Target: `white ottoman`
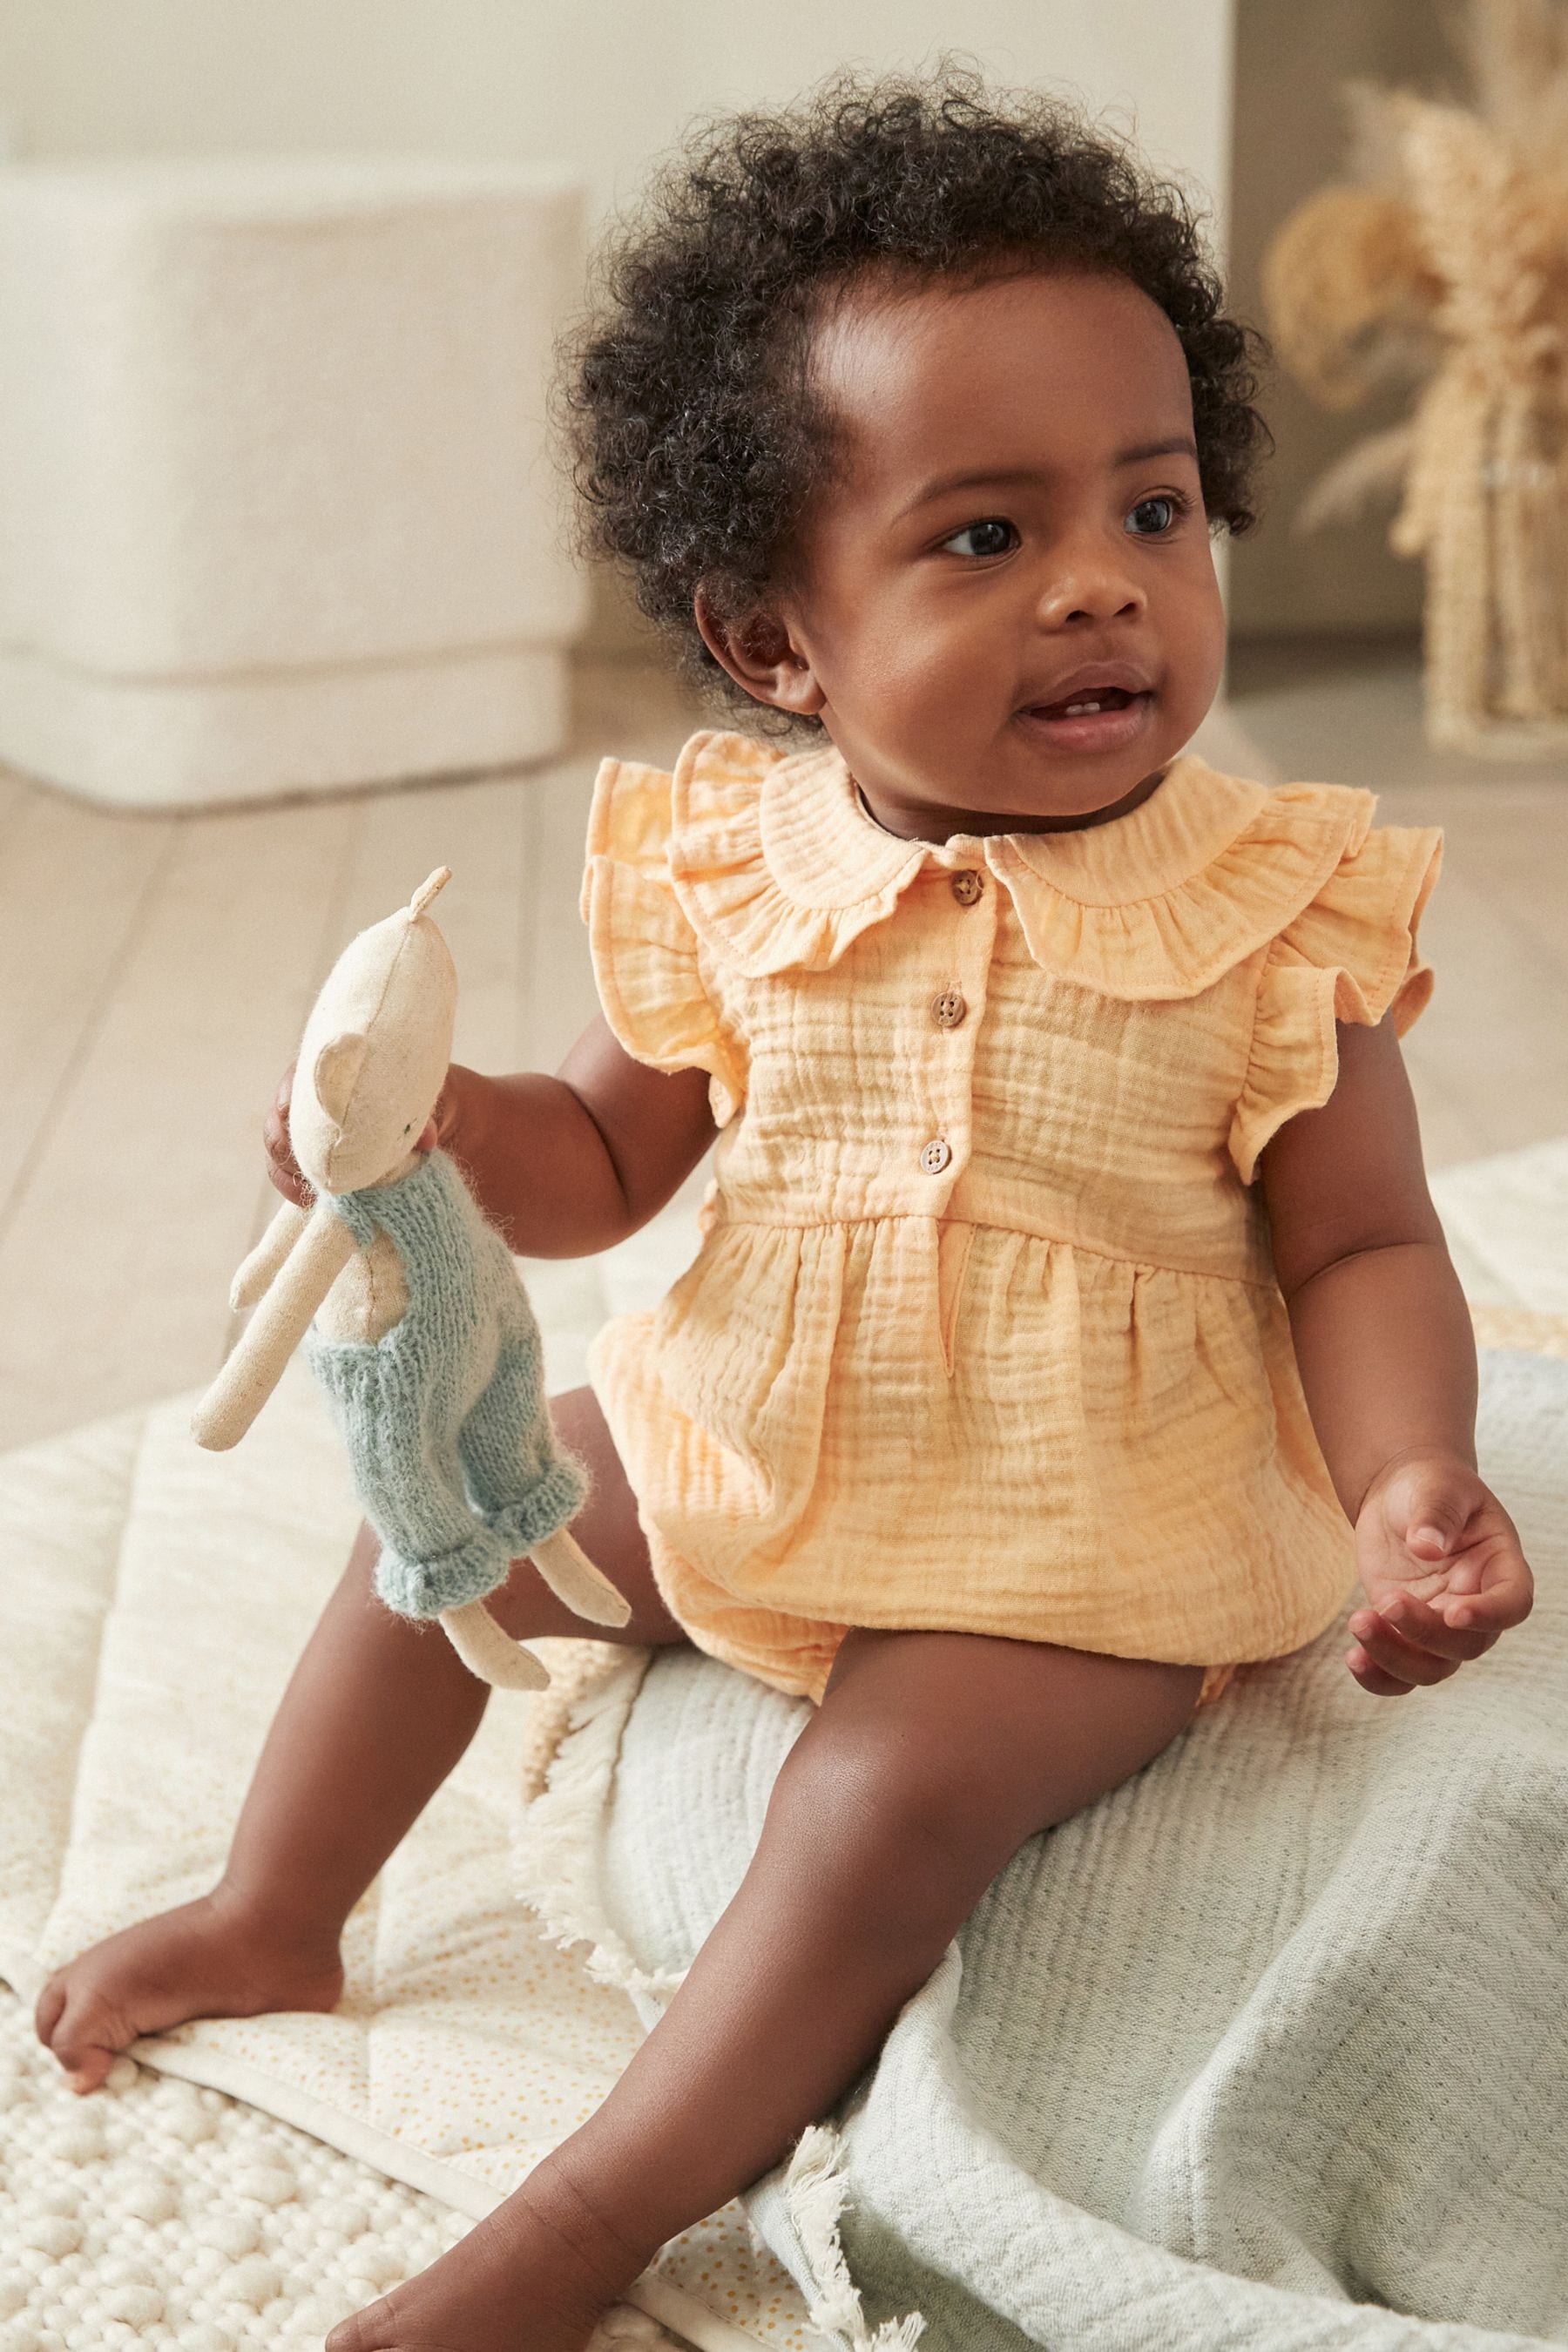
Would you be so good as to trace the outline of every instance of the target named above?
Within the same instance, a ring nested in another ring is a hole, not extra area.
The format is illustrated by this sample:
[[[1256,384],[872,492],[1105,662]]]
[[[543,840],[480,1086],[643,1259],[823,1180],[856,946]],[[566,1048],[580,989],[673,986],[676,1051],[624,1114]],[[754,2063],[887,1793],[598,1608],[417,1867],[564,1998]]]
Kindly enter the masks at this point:
[[[586,586],[565,552],[564,496],[544,436],[552,339],[582,288],[584,192],[555,172],[403,158],[287,157],[0,165],[0,761],[103,801],[147,807],[234,802],[507,765],[548,752],[563,740],[564,651],[585,619]]]

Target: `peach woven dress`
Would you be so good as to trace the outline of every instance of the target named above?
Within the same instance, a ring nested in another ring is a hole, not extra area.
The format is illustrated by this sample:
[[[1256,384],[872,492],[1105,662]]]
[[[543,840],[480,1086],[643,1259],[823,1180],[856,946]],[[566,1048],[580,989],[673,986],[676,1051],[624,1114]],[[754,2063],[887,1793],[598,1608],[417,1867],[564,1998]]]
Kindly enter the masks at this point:
[[[598,1335],[590,1373],[634,1489],[661,1594],[697,1645],[784,1691],[819,1700],[846,1627],[954,1629],[1203,1666],[1211,1700],[1238,1663],[1289,1654],[1331,1623],[1356,1580],[1352,1542],[1309,1422],[1254,1180],[1259,1151],[1284,1119],[1327,1100],[1337,1078],[1336,1022],[1410,1024],[1431,992],[1415,933],[1440,858],[1437,833],[1373,828],[1370,793],[1313,782],[1268,789],[1183,753],[1134,812],[1089,830],[909,842],[877,824],[832,748],[789,756],[734,733],[701,732],[686,744],[673,772],[606,761],[595,790],[583,902],[605,1018],[628,1054],[658,1069],[705,1068],[719,1136],[698,1257],[656,1311],[622,1317]]]

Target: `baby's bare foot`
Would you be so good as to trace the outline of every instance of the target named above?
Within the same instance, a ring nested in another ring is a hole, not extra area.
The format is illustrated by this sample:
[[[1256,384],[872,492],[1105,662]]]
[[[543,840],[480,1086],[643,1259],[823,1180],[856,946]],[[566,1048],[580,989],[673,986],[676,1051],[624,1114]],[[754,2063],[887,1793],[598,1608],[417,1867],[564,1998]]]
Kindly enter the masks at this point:
[[[36,2003],[35,2024],[39,2038],[59,2060],[72,2089],[83,2095],[101,2084],[116,2054],[138,2038],[197,2017],[240,2016],[279,2011],[330,2011],[341,1995],[343,1975],[334,1939],[312,1943],[267,1922],[220,1887],[212,1894],[147,1920],[94,1945],[51,1977]]]
[[[427,2271],[341,2324],[327,2338],[325,2352],[583,2352],[599,2318],[646,2266],[646,2256],[635,2254],[547,2165]]]

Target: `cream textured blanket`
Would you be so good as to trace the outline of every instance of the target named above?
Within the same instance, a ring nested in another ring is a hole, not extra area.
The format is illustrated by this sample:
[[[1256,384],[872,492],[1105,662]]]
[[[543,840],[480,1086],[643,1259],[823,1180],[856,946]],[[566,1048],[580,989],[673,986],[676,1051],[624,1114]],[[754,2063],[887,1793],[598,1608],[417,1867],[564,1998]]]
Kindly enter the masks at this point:
[[[1568,1361],[1494,1351],[1484,1360],[1482,1465],[1518,1517],[1540,1581],[1531,1620],[1441,1689],[1396,1702],[1368,1698],[1343,1670],[1343,1626],[1330,1629],[1300,1664],[1253,1667],[1156,1764],[1092,1810],[1027,1846],[996,1882],[931,1983],[907,2005],[868,2080],[750,2204],[826,2331],[844,2347],[912,2343],[923,2318],[931,2347],[1049,2346],[1052,2352],[1501,2352],[1568,2339]],[[557,1932],[587,1938],[598,1974],[626,1986],[650,2021],[735,1886],[758,1835],[770,1786],[807,1709],[700,1655],[683,1651],[635,1661],[586,1704],[521,1834],[523,1880]]]

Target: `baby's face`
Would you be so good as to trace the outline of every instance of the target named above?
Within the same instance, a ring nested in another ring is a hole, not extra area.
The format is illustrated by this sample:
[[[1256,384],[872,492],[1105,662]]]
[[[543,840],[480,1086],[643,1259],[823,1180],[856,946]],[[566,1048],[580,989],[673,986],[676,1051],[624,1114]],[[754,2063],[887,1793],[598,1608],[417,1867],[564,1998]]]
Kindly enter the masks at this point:
[[[853,293],[818,332],[816,373],[838,425],[838,475],[814,498],[776,612],[790,646],[774,700],[819,715],[880,822],[921,837],[1027,829],[1110,814],[1149,793],[1209,709],[1223,669],[1224,618],[1199,485],[1186,362],[1173,329],[1153,300],[1120,276],[1032,275],[971,287],[936,287],[879,302]],[[1076,674],[1104,664],[1125,675],[1135,698],[1126,709],[1073,720],[1049,715],[1047,705],[1096,698],[1092,686],[1069,694]]]

